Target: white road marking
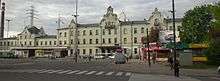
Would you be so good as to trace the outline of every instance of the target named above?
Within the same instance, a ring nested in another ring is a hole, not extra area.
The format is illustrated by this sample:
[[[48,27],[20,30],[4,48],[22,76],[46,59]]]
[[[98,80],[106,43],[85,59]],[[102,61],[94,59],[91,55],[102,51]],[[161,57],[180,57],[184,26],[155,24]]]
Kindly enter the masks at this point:
[[[110,72],[105,75],[111,75],[115,72]]]
[[[104,71],[102,71],[96,74],[94,75],[100,75],[104,73]]]
[[[131,72],[130,74],[129,72],[124,75],[126,76],[131,76]]]
[[[33,70],[28,72],[28,73],[32,73],[36,72],[45,71],[47,69],[43,69],[39,70]]]
[[[124,72],[119,72],[115,75],[117,76],[121,76],[123,73]]]
[[[64,71],[62,70],[54,70],[56,71],[47,72],[49,73],[53,73],[61,71]]]
[[[73,71],[71,70],[68,70],[64,71],[58,72],[58,74],[67,73],[65,72]]]
[[[82,74],[89,71],[82,71],[75,74]]]
[[[44,73],[49,72],[54,70],[47,70],[38,72],[39,73]]]
[[[74,70],[76,71],[72,71],[68,73],[65,74],[71,74],[81,71],[79,70]]]
[[[92,71],[90,72],[85,75],[89,75],[94,73],[98,71]]]

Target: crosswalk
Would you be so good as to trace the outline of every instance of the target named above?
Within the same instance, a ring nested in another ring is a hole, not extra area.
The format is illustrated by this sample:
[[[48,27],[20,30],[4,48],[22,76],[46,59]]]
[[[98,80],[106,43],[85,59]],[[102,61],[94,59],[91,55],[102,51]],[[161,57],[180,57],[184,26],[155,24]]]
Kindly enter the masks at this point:
[[[93,75],[97,76],[101,75],[106,76],[130,76],[133,74],[130,72],[122,72],[106,71],[99,71],[91,70],[93,71],[85,70],[62,70],[58,69],[60,70],[45,69],[33,69],[29,70],[0,70],[0,72],[10,72],[25,73],[32,73],[47,74],[45,73],[50,74],[61,74],[72,75],[76,74],[74,75]]]

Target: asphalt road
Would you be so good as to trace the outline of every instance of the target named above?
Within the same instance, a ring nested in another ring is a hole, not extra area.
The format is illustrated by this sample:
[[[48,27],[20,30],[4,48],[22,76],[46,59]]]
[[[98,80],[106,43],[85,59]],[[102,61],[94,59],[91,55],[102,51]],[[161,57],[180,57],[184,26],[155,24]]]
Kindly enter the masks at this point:
[[[44,61],[34,61],[29,63],[25,63],[6,65],[0,65],[0,71],[1,81],[128,81],[131,75],[131,72],[124,72],[118,71],[115,69],[110,69],[112,61],[110,60],[100,60],[89,62],[83,62],[75,63],[71,61],[66,61],[50,60],[52,61],[46,60],[42,60]]]
[[[108,59],[102,60],[94,60],[90,62],[86,61],[81,61],[77,63],[74,63],[74,61],[54,60],[43,59],[39,59],[39,60],[30,61],[28,62],[24,62],[18,63],[15,61],[9,63],[11,64],[0,64],[0,81],[128,81],[131,76],[136,71],[131,71],[127,72],[122,70],[119,70],[117,67],[121,65],[114,65],[112,61],[113,60]],[[220,81],[220,77],[218,76],[191,76],[189,77],[200,79],[198,80],[205,81]],[[16,62],[16,63],[13,64],[13,62]]]

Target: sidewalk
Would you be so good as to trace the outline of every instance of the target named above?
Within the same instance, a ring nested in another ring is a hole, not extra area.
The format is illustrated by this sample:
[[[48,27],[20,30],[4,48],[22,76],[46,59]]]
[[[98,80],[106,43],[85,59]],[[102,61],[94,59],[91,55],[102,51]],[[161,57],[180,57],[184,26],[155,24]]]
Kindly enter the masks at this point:
[[[189,77],[182,76],[178,77],[171,76],[165,75],[157,75],[143,74],[134,74],[130,77],[129,81],[200,81],[200,80]]]

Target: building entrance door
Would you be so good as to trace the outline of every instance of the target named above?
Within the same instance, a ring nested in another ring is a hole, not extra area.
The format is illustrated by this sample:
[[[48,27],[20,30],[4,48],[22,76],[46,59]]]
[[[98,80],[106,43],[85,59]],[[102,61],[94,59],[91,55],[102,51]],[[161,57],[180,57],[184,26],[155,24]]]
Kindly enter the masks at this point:
[[[28,57],[35,57],[35,50],[29,50]]]

